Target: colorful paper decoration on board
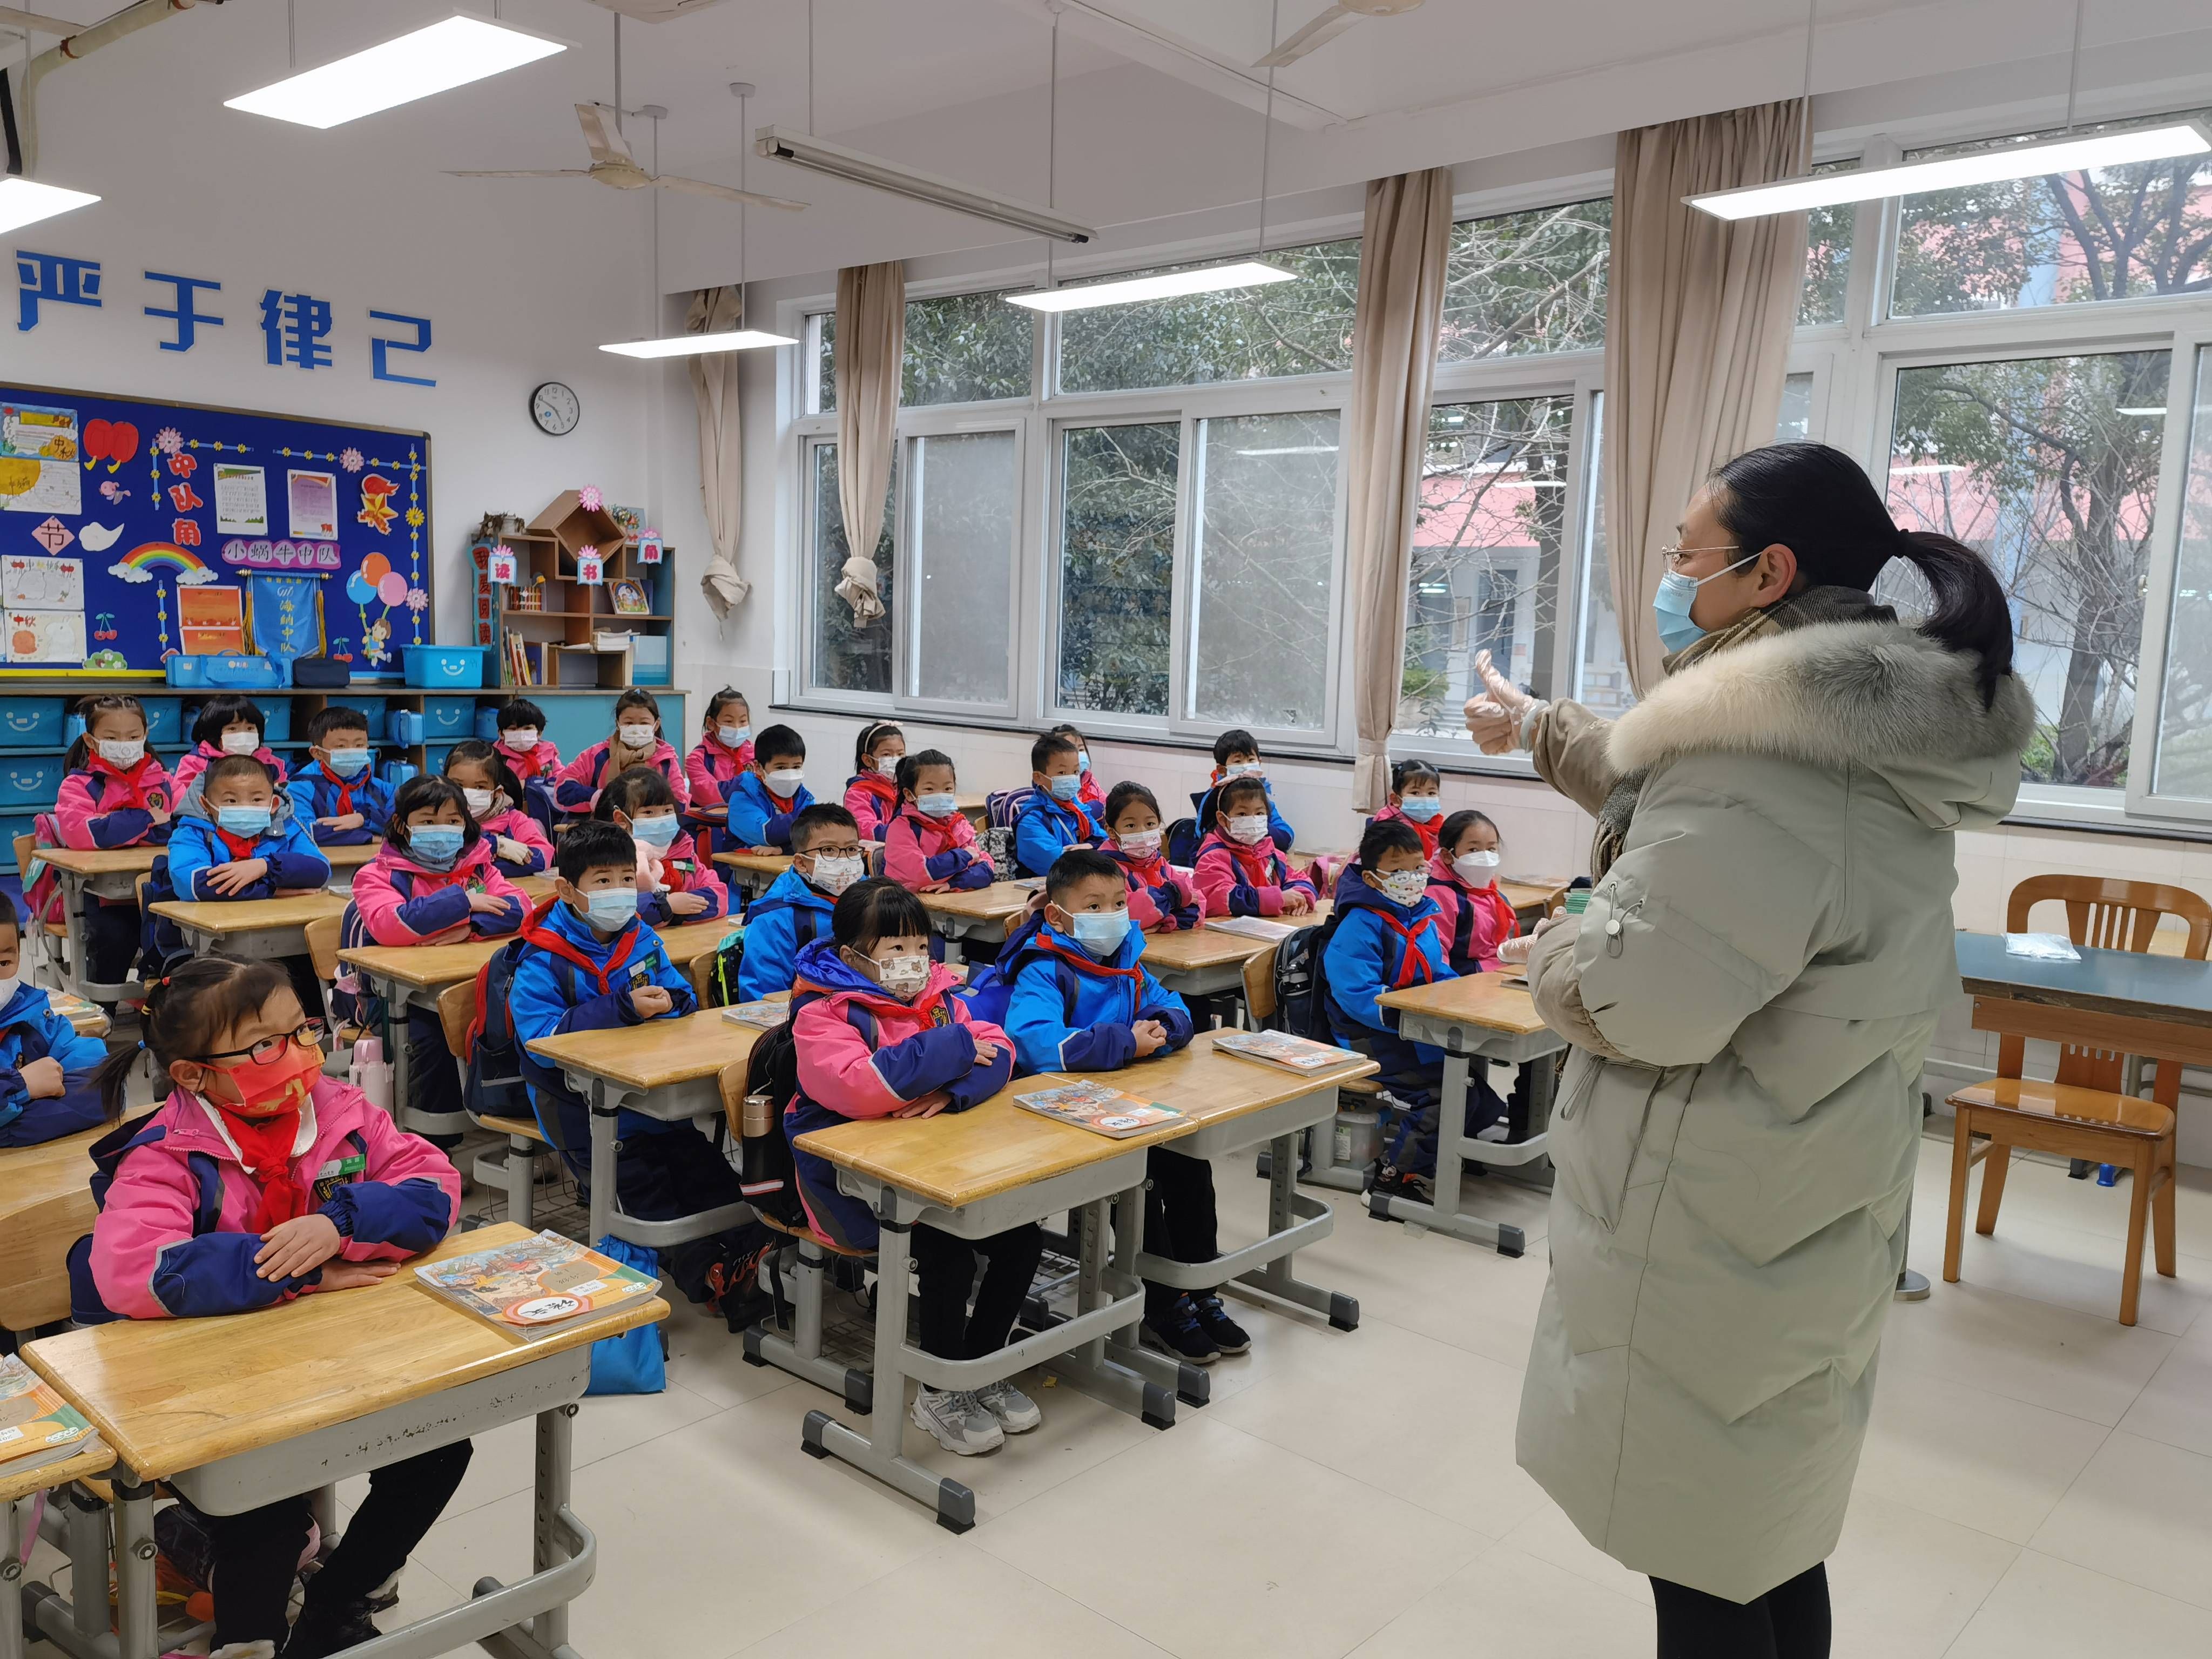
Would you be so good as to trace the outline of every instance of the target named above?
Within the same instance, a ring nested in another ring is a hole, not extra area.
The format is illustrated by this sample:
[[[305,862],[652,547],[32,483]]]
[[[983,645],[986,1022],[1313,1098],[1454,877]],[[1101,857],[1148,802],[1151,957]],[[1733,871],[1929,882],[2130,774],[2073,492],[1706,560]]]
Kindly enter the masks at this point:
[[[373,528],[380,535],[388,534],[398,512],[390,505],[390,498],[396,488],[393,483],[373,472],[361,480],[362,507],[357,516],[358,521]]]
[[[605,579],[604,561],[596,548],[587,545],[580,549],[577,555],[577,582],[589,586],[603,585]]]
[[[248,539],[234,538],[223,542],[221,551],[225,563],[256,569],[313,571],[323,574],[334,573],[342,567],[342,554],[335,543],[259,538]]]
[[[514,549],[502,544],[490,550],[488,561],[488,580],[494,584],[514,585],[518,579],[518,557]]]

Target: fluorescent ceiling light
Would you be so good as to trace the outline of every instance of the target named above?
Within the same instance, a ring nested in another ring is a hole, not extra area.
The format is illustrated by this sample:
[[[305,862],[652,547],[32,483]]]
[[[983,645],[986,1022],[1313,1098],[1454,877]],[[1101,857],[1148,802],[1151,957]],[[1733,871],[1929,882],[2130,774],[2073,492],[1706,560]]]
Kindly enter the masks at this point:
[[[514,69],[566,50],[565,43],[487,20],[459,15],[227,101],[225,106],[323,130]]]
[[[1914,474],[1942,474],[1956,472],[1965,470],[1964,464],[1927,463],[1891,466],[1890,471],[1893,475]]]
[[[663,338],[601,344],[600,350],[637,358],[652,359],[692,356],[795,344],[799,343],[794,338],[760,331],[739,330],[711,333],[690,334]]]
[[[1012,303],[1042,312],[1059,313],[1215,292],[1297,280],[1295,273],[1255,261],[1246,261],[1226,265],[1048,289],[1009,293],[1001,296]]]
[[[1035,234],[1077,244],[1093,241],[1097,232],[1051,212],[949,179],[909,168],[890,161],[841,147],[807,135],[770,125],[757,130],[755,149],[759,155],[921,202],[954,210]]]
[[[1980,184],[2212,153],[2212,131],[2199,120],[2189,119],[2148,127],[2056,138],[1920,161],[1802,177],[1681,198],[1688,204],[1723,218],[1734,220]]]
[[[0,233],[9,232],[100,201],[100,197],[13,176],[0,179]]]

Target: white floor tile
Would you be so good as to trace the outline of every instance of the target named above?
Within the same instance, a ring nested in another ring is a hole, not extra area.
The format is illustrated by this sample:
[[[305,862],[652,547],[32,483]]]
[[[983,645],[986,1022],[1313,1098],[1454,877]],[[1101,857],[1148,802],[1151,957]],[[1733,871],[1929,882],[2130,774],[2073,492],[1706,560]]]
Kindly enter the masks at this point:
[[[1948,1285],[1932,1273],[1934,1294],[1923,1302],[1893,1304],[1883,1336],[1884,1359],[2107,1425],[2118,1423],[2175,1344],[2175,1336],[2002,1292],[1966,1281]]]
[[[1591,1594],[1586,1582],[1549,1563],[1500,1543],[1484,1553],[1446,1583],[1419,1600],[1353,1651],[1357,1659],[1433,1659],[1443,1655],[1474,1659],[1612,1659],[1649,1652],[1653,1640],[1652,1613],[1647,1605],[1610,1593]]]
[[[1650,1607],[1652,1600],[1648,1577],[1626,1568],[1587,1541],[1559,1507],[1547,1501],[1502,1540],[1504,1547],[1516,1549],[1555,1565],[1589,1583]]]
[[[2032,1540],[2034,1549],[2199,1607],[2212,1609],[2212,1458],[2117,1431],[2106,1442]]]
[[[2212,1613],[2028,1549],[2023,1552],[1948,1652],[1947,1659],[2080,1659],[2091,1655],[2125,1656],[2125,1659],[2201,1659],[2212,1650]]]
[[[2212,1457],[2212,1320],[2202,1319],[2175,1346],[2122,1420],[2119,1427],[2129,1432]]]
[[[1885,1659],[1939,1659],[2021,1553],[2014,1544],[1861,1490],[1855,1492],[1838,1547],[1826,1564],[1834,1625],[1834,1652],[1838,1655],[1881,1655]]]

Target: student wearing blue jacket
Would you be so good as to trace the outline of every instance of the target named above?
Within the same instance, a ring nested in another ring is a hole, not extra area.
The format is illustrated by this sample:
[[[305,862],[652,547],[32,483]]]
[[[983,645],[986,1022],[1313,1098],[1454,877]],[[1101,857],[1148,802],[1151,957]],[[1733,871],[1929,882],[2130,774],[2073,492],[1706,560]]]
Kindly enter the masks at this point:
[[[764,730],[755,739],[753,761],[747,769],[733,775],[722,787],[727,811],[725,830],[730,845],[724,848],[717,840],[717,850],[743,850],[763,848],[792,851],[791,827],[797,816],[815,804],[815,798],[802,786],[805,745],[799,733],[788,726],[776,725]]]
[[[1398,1095],[1426,1096],[1424,1110],[1403,1115],[1390,1138],[1378,1182],[1419,1188],[1435,1167],[1438,1098],[1444,1054],[1437,1047],[1410,1042],[1399,1035],[1397,1013],[1378,1003],[1383,993],[1458,977],[1448,961],[1449,941],[1439,906],[1427,893],[1427,858],[1414,825],[1403,818],[1378,818],[1370,822],[1359,845],[1357,866],[1339,884],[1322,963],[1329,1023],[1340,1042],[1379,1062],[1379,1081]],[[1502,1116],[1504,1107],[1478,1070],[1472,1076],[1466,1133]]]
[[[1219,734],[1213,745],[1214,767],[1207,789],[1191,793],[1194,811],[1201,829],[1207,823],[1206,797],[1223,783],[1243,775],[1259,779],[1266,793],[1266,808],[1270,839],[1279,850],[1288,854],[1294,846],[1294,831],[1275,805],[1271,783],[1266,777],[1257,741],[1247,729],[1233,728]]]
[[[1194,1029],[1182,998],[1162,987],[1140,962],[1146,937],[1129,918],[1127,884],[1120,866],[1097,850],[1076,847],[1059,855],[1048,872],[1043,906],[1012,933],[1000,957],[999,970],[1011,986],[1004,1028],[1014,1043],[1020,1073],[1116,1071],[1188,1046]],[[1149,1150],[1145,1241],[1151,1253],[1178,1262],[1207,1262],[1218,1255],[1217,1207],[1211,1164],[1159,1146]],[[1188,1292],[1148,1281],[1139,1339],[1147,1346],[1199,1364],[1249,1349],[1249,1337],[1224,1311],[1216,1288]]]
[[[565,833],[556,852],[556,896],[535,909],[520,931],[524,949],[512,975],[507,1004],[521,1066],[540,1124],[562,1146],[564,1160],[581,1184],[590,1176],[590,1119],[587,1103],[567,1084],[557,1068],[534,1057],[526,1044],[561,1032],[613,1029],[690,1014],[697,1005],[690,981],[672,962],[654,930],[636,917],[636,846],[629,834],[608,820],[587,820]],[[735,1171],[707,1138],[690,1122],[663,1122],[626,1109],[617,1115],[617,1201],[624,1213],[642,1219],[669,1219],[743,1201]],[[687,1275],[673,1260],[670,1270],[682,1281]],[[711,1254],[720,1243],[701,1240]]]
[[[0,1148],[34,1146],[98,1126],[106,1114],[91,1073],[106,1058],[106,1047],[100,1039],[79,1035],[70,1022],[52,1009],[46,990],[23,983],[20,977],[21,925],[12,902],[0,901]]]
[[[1019,867],[1028,876],[1045,876],[1060,854],[1073,847],[1095,848],[1106,836],[1094,806],[1080,799],[1082,779],[1079,746],[1072,737],[1050,732],[1037,738],[1032,745],[1033,788],[1015,821],[1015,847]]]
[[[832,912],[838,896],[865,877],[866,865],[855,816],[842,805],[818,802],[793,815],[789,832],[793,866],[745,908],[743,954],[736,986],[740,1000],[751,1001],[793,988],[798,956],[809,943],[830,937]]]
[[[286,787],[297,819],[310,825],[317,845],[362,845],[385,835],[392,808],[392,787],[375,778],[367,717],[356,709],[332,707],[316,714],[309,726],[311,763],[301,769]]]

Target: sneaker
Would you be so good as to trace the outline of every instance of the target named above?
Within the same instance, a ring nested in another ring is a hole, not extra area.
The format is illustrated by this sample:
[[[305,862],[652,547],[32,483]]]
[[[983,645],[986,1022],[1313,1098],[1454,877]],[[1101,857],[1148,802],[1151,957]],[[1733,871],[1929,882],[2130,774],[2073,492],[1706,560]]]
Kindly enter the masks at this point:
[[[311,1605],[304,1608],[283,1650],[284,1659],[321,1659],[374,1639],[382,1633],[372,1621],[366,1599],[331,1607]]]
[[[972,1391],[933,1389],[925,1385],[918,1389],[911,1414],[913,1422],[931,1434],[942,1448],[964,1457],[990,1452],[1004,1443],[1004,1433],[996,1417]]]
[[[1250,1341],[1248,1333],[1228,1315],[1218,1293],[1193,1294],[1189,1299],[1198,1326],[1224,1355],[1240,1355],[1249,1352]]]
[[[1007,1434],[1026,1433],[1042,1425],[1042,1412],[1033,1401],[1011,1381],[1001,1379],[975,1391],[975,1397]]]
[[[1210,1364],[1220,1356],[1220,1349],[1200,1323],[1188,1296],[1179,1296],[1173,1304],[1157,1314],[1148,1313],[1139,1327],[1141,1345],[1198,1364]]]

